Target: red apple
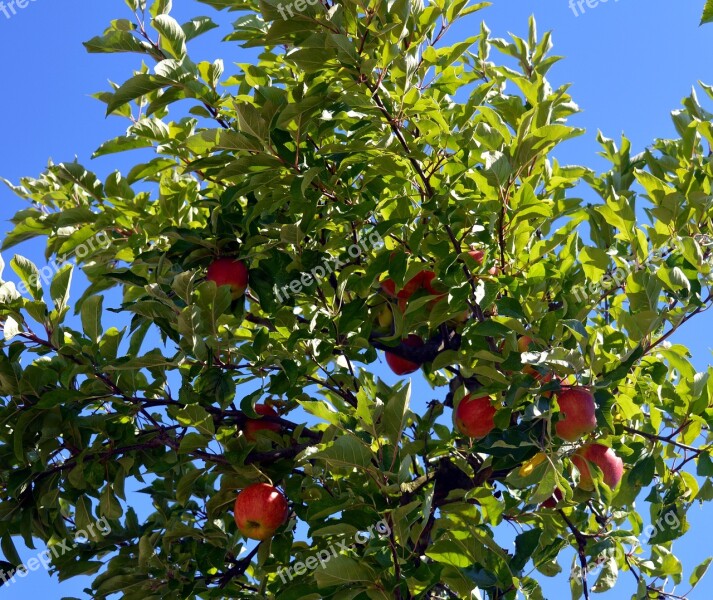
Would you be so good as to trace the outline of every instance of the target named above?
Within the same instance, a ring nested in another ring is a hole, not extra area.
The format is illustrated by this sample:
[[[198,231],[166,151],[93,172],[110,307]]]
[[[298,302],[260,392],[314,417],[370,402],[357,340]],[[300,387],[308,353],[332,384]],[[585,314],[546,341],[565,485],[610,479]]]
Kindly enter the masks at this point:
[[[436,277],[435,272],[428,270],[420,272],[420,279],[421,287],[425,289],[429,294],[438,294],[442,293],[435,289],[432,284]]]
[[[471,394],[464,397],[458,405],[454,414],[455,425],[462,434],[474,438],[483,438],[495,428],[494,417],[497,411],[495,407],[493,406],[489,397],[475,397]]]
[[[405,310],[408,299],[414,294],[420,290],[424,289],[430,294],[441,294],[432,287],[432,282],[435,278],[435,273],[432,271],[424,270],[419,272],[406,282],[403,288],[397,292],[395,283],[391,278],[387,278],[381,281],[381,287],[383,292],[390,297],[395,297],[399,299],[399,305],[402,310]]]
[[[380,282],[381,287],[383,292],[387,295],[391,297],[396,297],[396,286],[394,281],[390,278],[386,278]],[[395,250],[390,253],[389,260],[390,262],[394,260],[399,251]],[[411,254],[407,249],[406,254]]]
[[[423,290],[432,295],[443,295],[432,287],[432,283],[435,278],[435,273],[432,271],[424,271],[418,273],[407,282],[402,290],[397,295],[399,307],[402,312],[406,311],[408,300],[416,293]]]
[[[543,375],[538,372],[532,377],[542,385],[550,383],[556,376],[552,372],[548,372]],[[558,381],[560,379],[557,377]]]
[[[386,362],[395,374],[400,375],[404,375],[412,373],[416,371],[420,368],[421,364],[406,359],[387,351],[385,354]],[[401,342],[408,347],[419,347],[424,345],[424,341],[419,336],[411,334]]]
[[[555,431],[558,436],[566,441],[573,442],[578,440],[584,435],[594,430],[597,425],[595,411],[596,407],[594,397],[588,389],[580,387],[568,387],[557,393],[556,397],[560,411],[560,417],[555,426]]]
[[[279,424],[261,419],[247,419],[244,425],[243,430],[246,438],[253,443],[257,438],[257,432],[263,430],[267,430],[275,432],[279,432],[281,428]],[[267,415],[275,417],[280,416],[272,406],[265,404],[259,404],[254,407],[256,413],[263,416]]]
[[[248,270],[243,262],[230,258],[219,258],[209,265],[207,271],[206,280],[215,282],[219,286],[228,285],[231,289],[231,295],[234,300],[242,296],[248,284]]]
[[[484,259],[485,254],[483,250],[473,248],[467,252],[475,262],[482,266]]]
[[[281,492],[273,486],[266,483],[257,483],[249,486],[240,492],[236,499],[234,509],[234,517],[239,530],[246,537],[256,540],[265,540],[273,536],[276,530],[286,522],[289,516],[287,500]]]
[[[584,490],[591,491],[595,488],[588,463],[596,465],[602,472],[604,482],[613,490],[619,483],[623,474],[623,462],[610,447],[599,444],[588,444],[578,450],[571,458],[572,461],[579,471],[580,475],[579,487]]]
[[[489,274],[493,276],[499,276],[501,271],[500,271],[499,267],[495,266],[492,266],[488,271]]]
[[[408,303],[408,299],[411,295],[404,295],[404,291],[402,290],[398,295],[398,303],[399,309],[403,314],[406,311]]]
[[[423,279],[423,271],[421,271],[404,284],[404,286],[397,294],[396,289],[396,285],[392,278],[387,278],[381,281],[382,290],[388,295],[394,297],[405,298],[407,299],[420,288],[422,287]]]
[[[396,297],[396,285],[392,278],[386,278],[380,282],[381,287],[384,293],[391,297]]]
[[[556,508],[558,503],[562,500],[563,496],[561,490],[557,487],[554,491],[552,496],[543,502],[539,505],[543,508],[552,509]]]

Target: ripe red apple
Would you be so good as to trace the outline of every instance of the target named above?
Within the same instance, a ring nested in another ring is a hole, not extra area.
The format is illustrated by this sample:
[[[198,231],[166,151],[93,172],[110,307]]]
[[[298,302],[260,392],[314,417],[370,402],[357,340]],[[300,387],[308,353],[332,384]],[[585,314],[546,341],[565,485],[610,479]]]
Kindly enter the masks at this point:
[[[572,461],[579,471],[580,475],[579,487],[584,490],[591,491],[595,488],[588,463],[595,464],[602,472],[604,482],[612,489],[616,488],[622,477],[623,473],[623,462],[610,447],[599,444],[588,444],[578,450],[571,458]]]
[[[391,297],[396,297],[396,285],[392,278],[386,278],[380,282],[381,287],[383,292],[387,295]]]
[[[207,271],[206,280],[215,282],[219,286],[228,285],[231,289],[231,295],[234,300],[242,296],[248,284],[248,270],[243,262],[230,258],[219,258],[209,265]]]
[[[474,438],[483,438],[495,428],[494,419],[497,409],[493,406],[489,397],[475,397],[471,394],[464,397],[458,405],[454,414],[454,419],[457,429],[464,435]]]
[[[475,262],[482,266],[484,259],[485,254],[483,250],[473,248],[467,252]]]
[[[381,281],[382,290],[388,295],[394,297],[405,298],[407,299],[414,293],[423,286],[424,276],[425,270],[418,273],[405,283],[403,288],[397,293],[396,290],[396,284],[391,278],[387,278]]]
[[[257,438],[257,431],[266,430],[278,432],[282,429],[278,423],[266,421],[262,419],[247,419],[243,427],[243,431],[246,438],[253,443]],[[279,416],[278,412],[271,406],[266,404],[258,404],[253,408],[258,415],[267,415],[277,417]]]
[[[406,307],[408,299],[414,294],[420,290],[425,290],[430,294],[441,294],[432,287],[432,282],[435,278],[435,273],[432,271],[424,270],[419,272],[406,282],[403,288],[397,292],[395,283],[391,278],[387,278],[381,281],[381,288],[386,295],[399,299],[399,306],[403,312]]]
[[[420,273],[420,279],[421,287],[425,289],[429,294],[438,294],[442,293],[435,289],[432,284],[436,278],[435,272],[429,270],[425,270]]]
[[[385,354],[386,362],[395,374],[400,375],[404,375],[412,373],[416,371],[420,368],[421,364],[406,359],[387,351]],[[419,347],[424,345],[424,341],[418,336],[414,334],[411,334],[401,342],[408,347]]]
[[[560,418],[555,427],[555,431],[558,436],[566,441],[573,442],[578,440],[584,435],[594,430],[597,425],[595,411],[596,407],[594,397],[588,389],[580,387],[569,387],[564,389],[556,395],[560,411]]]
[[[418,273],[407,282],[402,290],[397,295],[399,307],[402,312],[406,311],[408,300],[416,293],[422,290],[431,295],[443,295],[432,287],[432,283],[435,278],[435,272],[425,270]]]
[[[558,503],[562,500],[563,496],[561,491],[558,487],[554,491],[552,496],[540,504],[541,508],[553,509],[556,508]]]
[[[234,512],[235,520],[239,530],[246,537],[256,540],[265,540],[273,536],[276,530],[286,522],[289,516],[287,500],[281,492],[273,486],[266,483],[255,483],[240,491],[235,501]]]

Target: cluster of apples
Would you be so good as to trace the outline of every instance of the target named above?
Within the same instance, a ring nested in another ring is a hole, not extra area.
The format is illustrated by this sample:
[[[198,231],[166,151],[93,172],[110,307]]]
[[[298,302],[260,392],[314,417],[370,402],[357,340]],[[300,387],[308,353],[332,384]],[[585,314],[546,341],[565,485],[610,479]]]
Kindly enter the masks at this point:
[[[595,398],[588,388],[567,384],[561,381],[561,389],[555,393],[559,410],[559,417],[554,427],[556,436],[567,442],[574,443],[593,432],[597,427]],[[610,447],[594,442],[588,442],[575,451],[571,458],[580,475],[578,486],[583,490],[592,491],[594,486],[590,465],[595,465],[601,470],[603,481],[612,489],[618,485],[623,475],[623,462]],[[481,439],[488,435],[495,427],[494,418],[497,412],[497,408],[490,397],[468,394],[460,401],[454,412],[454,423],[460,434],[476,439]],[[550,372],[544,376],[528,364],[522,370],[544,383],[550,382],[556,376]],[[533,341],[529,336],[523,336],[518,341],[518,351],[525,352]],[[552,498],[542,505],[547,508],[553,508],[562,497],[560,491],[556,490]],[[551,397],[551,392],[544,395]]]
[[[563,388],[556,396],[560,411],[559,419],[555,425],[555,432],[558,437],[567,442],[576,442],[596,429],[595,401],[591,392],[585,388],[572,386]],[[618,485],[623,475],[623,461],[611,448],[593,441],[582,446],[570,457],[580,474],[579,487],[584,490],[591,491],[595,488],[589,465],[594,464],[601,470],[604,482],[612,489]],[[476,439],[481,439],[488,435],[495,427],[494,419],[497,409],[489,396],[479,396],[470,393],[460,401],[454,413],[454,424],[462,435]],[[555,492],[555,497],[542,505],[551,508],[562,497]]]
[[[418,273],[407,282],[402,289],[397,291],[396,283],[390,278],[384,279],[381,283],[382,292],[390,301],[385,302],[379,314],[379,321],[382,327],[390,327],[394,319],[390,302],[395,300],[400,310],[405,313],[408,302],[413,295],[421,292],[434,296],[434,300],[441,295],[431,284],[435,278],[435,272],[428,270],[423,270]],[[420,368],[421,364],[404,358],[387,351],[385,355],[386,362],[393,372],[398,375],[405,375],[415,372]],[[407,347],[419,347],[424,345],[424,340],[416,334],[410,334],[401,341]]]
[[[556,396],[560,411],[560,419],[555,425],[555,433],[562,439],[569,442],[576,442],[596,429],[595,402],[593,395],[588,389],[579,387],[567,387]],[[604,445],[593,442],[580,447],[572,456],[571,460],[580,472],[579,488],[592,492],[594,486],[589,464],[594,464],[601,470],[604,482],[612,489],[618,485],[623,475],[623,461],[612,449]]]
[[[382,293],[386,298],[377,316],[379,325],[384,329],[390,328],[393,322],[392,304],[396,304],[401,312],[405,312],[411,299],[415,295],[421,297],[425,295],[434,297],[426,305],[430,311],[439,303],[446,299],[447,293],[437,288],[436,273],[430,270],[422,270],[405,283],[402,289],[398,289],[392,278],[383,279],[380,284]],[[385,355],[386,362],[393,372],[400,376],[410,374],[418,370],[422,364],[404,358],[387,351]],[[409,347],[419,347],[424,345],[424,340],[416,334],[410,334],[402,340],[402,344]],[[467,253],[478,265],[482,266],[485,254],[483,250],[473,248]],[[461,323],[466,322],[470,314],[466,309],[456,320]],[[500,270],[496,267],[490,267],[488,274],[497,275]]]

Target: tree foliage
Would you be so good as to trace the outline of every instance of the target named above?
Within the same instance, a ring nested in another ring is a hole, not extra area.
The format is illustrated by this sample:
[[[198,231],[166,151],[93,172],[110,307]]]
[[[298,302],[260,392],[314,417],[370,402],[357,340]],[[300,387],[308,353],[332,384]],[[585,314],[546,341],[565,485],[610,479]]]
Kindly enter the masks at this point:
[[[136,52],[143,62],[131,78],[97,95],[111,116],[128,120],[126,134],[103,143],[94,156],[151,148],[156,155],[102,180],[79,162],[55,164],[11,189],[30,203],[15,216],[4,250],[35,237],[46,240],[46,257],[63,262],[48,282],[30,261],[17,255],[10,264],[24,286],[2,283],[0,305],[5,337],[0,354],[0,479],[0,538],[4,557],[17,566],[16,542],[56,544],[101,517],[111,522],[111,533],[79,544],[52,562],[61,579],[94,572],[91,597],[158,598],[402,599],[470,597],[476,587],[492,598],[543,598],[538,579],[561,572],[558,557],[576,556],[569,573],[573,597],[613,588],[621,570],[637,578],[639,599],[684,577],[672,543],[686,533],[689,507],[713,499],[710,425],[713,421],[713,377],[692,367],[687,347],[669,342],[672,333],[711,305],[711,117],[693,92],[673,114],[678,139],[661,139],[636,155],[627,140],[598,139],[611,168],[600,174],[581,166],[561,165],[552,155],[558,145],[582,133],[567,122],[578,109],[565,86],[553,87],[545,77],[556,62],[549,33],[539,36],[532,18],[527,38],[495,39],[483,22],[470,38],[446,45],[448,30],[461,18],[473,25],[487,4],[461,0],[309,3],[286,21],[276,0],[202,0],[207,6],[241,13],[225,38],[228,49],[257,48],[260,56],[226,76],[223,61],[192,62],[187,51],[192,39],[216,27],[206,16],[180,24],[171,16],[171,0],[125,0],[137,19],[118,19],[85,46],[92,53]],[[552,434],[560,416],[553,392],[573,379],[595,392],[599,443],[612,447],[625,463],[624,480],[612,491],[594,469],[595,491],[583,491],[570,457],[583,442],[565,443]],[[272,539],[255,546],[238,533],[231,510],[238,490],[261,480],[281,486],[290,502],[291,520]],[[391,386],[373,372],[384,350],[418,363],[437,397],[423,410],[412,409],[409,379]],[[496,401],[495,430],[479,441],[465,438],[451,425],[451,408],[472,391]],[[218,255],[239,258],[249,266],[249,293],[238,301],[204,277],[206,268]],[[405,304],[386,294],[379,282],[390,277],[398,289],[423,270],[433,271],[440,301],[420,290]],[[263,431],[251,442],[240,432],[260,401],[277,407],[279,431]],[[153,506],[147,519],[139,519],[125,482],[139,483]],[[281,578],[279,569],[336,549],[319,567]],[[72,272],[81,268],[88,285],[70,300]],[[379,522],[383,532],[353,546],[353,537]],[[659,523],[646,551],[640,547],[646,523]],[[400,342],[410,334],[425,340],[418,349]],[[542,507],[557,489],[563,500],[553,508]],[[484,250],[482,266],[467,253],[473,246]],[[514,547],[505,542],[508,523],[517,529]],[[693,587],[706,570],[707,561],[689,577]],[[522,352],[517,339],[527,334],[534,344]],[[596,203],[584,203],[585,186],[597,195]],[[303,278],[328,263],[324,277]]]

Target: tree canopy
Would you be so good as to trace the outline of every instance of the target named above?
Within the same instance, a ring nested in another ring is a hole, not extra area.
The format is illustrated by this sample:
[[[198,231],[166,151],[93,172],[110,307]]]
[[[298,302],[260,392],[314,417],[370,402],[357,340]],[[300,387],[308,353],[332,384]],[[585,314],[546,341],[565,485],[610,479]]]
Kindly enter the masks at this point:
[[[203,4],[239,14],[224,42],[233,57],[237,47],[258,49],[258,59],[225,73],[223,61],[193,62],[189,42],[217,26],[203,15],[181,24],[171,16],[171,0],[125,0],[130,10],[85,45],[90,53],[137,53],[137,70],[127,80],[95,95],[111,116],[127,120],[126,134],[101,144],[95,157],[141,148],[146,161],[102,179],[78,161],[50,165],[40,176],[8,184],[28,205],[15,216],[2,250],[38,237],[46,243],[47,267],[16,254],[9,264],[22,283],[0,286],[0,313],[5,337],[0,348],[0,547],[7,563],[21,565],[15,543],[56,545],[82,531],[86,539],[51,559],[60,579],[93,573],[92,598],[252,598],[361,600],[463,598],[543,598],[539,581],[563,571],[558,559],[575,549],[575,563],[565,565],[574,598],[611,590],[622,575],[636,578],[638,598],[667,598],[684,574],[672,544],[687,532],[689,507],[712,500],[713,371],[696,372],[687,348],[669,338],[711,305],[712,117],[693,92],[672,115],[678,138],[658,140],[637,154],[627,139],[598,138],[608,171],[561,164],[552,154],[560,144],[582,133],[567,122],[579,110],[566,85],[554,87],[546,78],[556,61],[549,32],[540,36],[531,18],[527,38],[495,39],[481,18],[488,4],[456,0],[369,2],[351,1],[201,0]],[[287,499],[287,521],[257,544],[238,529],[236,494],[256,483],[270,483]],[[573,420],[571,389],[595,399],[595,422],[570,436],[562,425]],[[206,269],[222,258],[247,267],[247,291],[220,284]],[[413,410],[409,372],[431,384],[434,398],[423,411]],[[622,481],[590,451],[593,444],[624,462]],[[461,18],[475,24],[472,37],[447,44],[449,28]],[[373,371],[386,355],[400,382],[390,385]],[[141,520],[132,504],[137,493],[151,499],[151,515]],[[467,430],[467,403],[482,399],[473,430]],[[709,558],[689,578],[694,588],[707,569]],[[502,537],[509,526],[517,530],[514,547]],[[598,196],[594,204],[581,199],[586,186]],[[708,0],[702,22],[713,20],[713,2]],[[102,519],[109,533],[90,528]],[[713,87],[699,86],[710,100]]]

